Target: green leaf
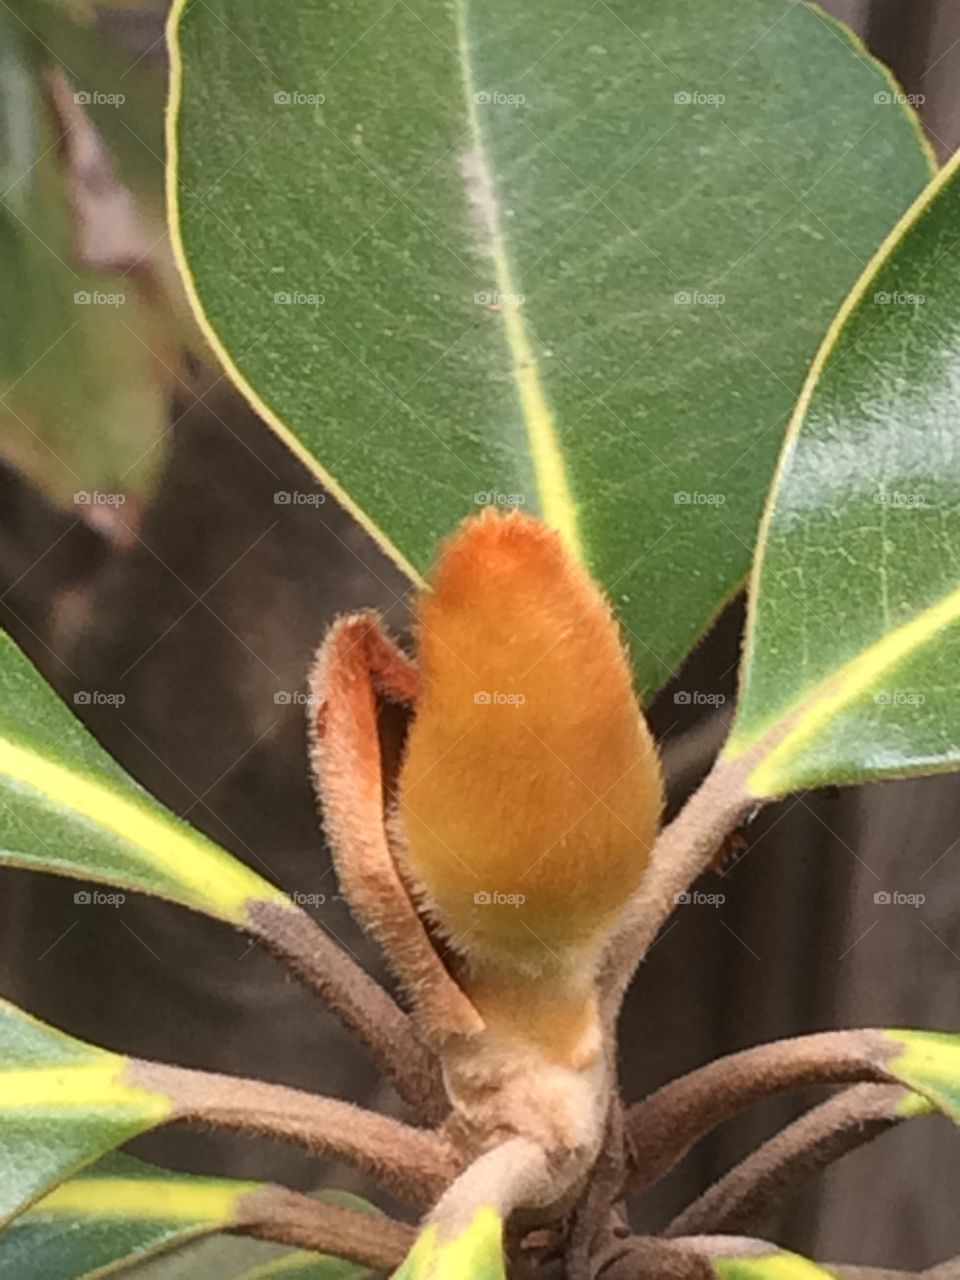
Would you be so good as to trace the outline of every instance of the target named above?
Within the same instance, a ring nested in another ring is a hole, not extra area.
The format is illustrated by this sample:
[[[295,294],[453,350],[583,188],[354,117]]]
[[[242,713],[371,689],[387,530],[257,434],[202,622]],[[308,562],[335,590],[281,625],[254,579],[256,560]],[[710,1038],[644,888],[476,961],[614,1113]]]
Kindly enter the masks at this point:
[[[241,927],[249,923],[249,913],[256,903],[270,902],[295,914],[298,910],[271,885],[154,800],[121,769],[82,726],[8,636],[0,632],[0,867],[5,864],[128,888],[162,897]],[[90,891],[84,890],[75,899],[80,906],[90,901]]]
[[[367,1268],[348,1261],[299,1249],[295,1250],[246,1237],[214,1236],[187,1244],[170,1255],[138,1265],[133,1272],[137,1280],[194,1280],[198,1277],[214,1277],[218,1280],[368,1280],[373,1274]]]
[[[167,1120],[174,1110],[169,1098],[125,1079],[128,1059],[72,1038],[27,1015],[6,1001],[0,1001],[0,1223],[6,1220],[71,1173],[134,1136]]]
[[[502,1219],[493,1206],[487,1205],[478,1209],[466,1227],[452,1232],[447,1225],[430,1224],[420,1233],[413,1248],[402,1265],[394,1274],[394,1280],[473,1280],[506,1280],[502,1241],[503,1231]]]
[[[85,1280],[132,1271],[145,1280],[179,1277],[216,1276],[218,1280],[363,1280],[371,1274],[366,1268],[345,1260],[250,1239],[214,1234],[265,1217],[259,1198],[273,1189],[262,1183],[171,1172],[114,1152],[52,1190],[0,1232],[0,1280]],[[322,1201],[375,1213],[369,1202],[342,1193],[324,1192]]]
[[[759,1256],[719,1258],[712,1260],[712,1267],[719,1280],[833,1280],[834,1273],[801,1256],[783,1251],[777,1251]]]
[[[744,576],[783,428],[824,328],[871,252],[930,174],[916,126],[881,69],[830,19],[791,0],[746,0],[718,7],[707,24],[696,0],[615,0],[586,9],[576,0],[545,4],[364,0],[331,13],[319,3],[268,10],[233,0],[179,1],[171,19],[172,88],[169,123],[171,221],[181,266],[199,318],[233,379],[268,420],[412,577],[429,570],[440,538],[481,503],[524,503],[562,531],[615,601],[631,639],[640,686],[649,691],[663,682]]]
[[[894,1046],[895,1056],[888,1061],[887,1068],[894,1076],[928,1099],[956,1123],[960,1125],[960,1035],[941,1032],[896,1030],[887,1032],[887,1037]]]
[[[236,1280],[365,1280],[372,1275],[370,1271],[355,1263],[302,1251],[293,1251],[277,1257],[273,1260],[237,1275]]]
[[[840,313],[818,356],[795,414],[765,521],[754,576],[740,707],[725,755],[732,760],[755,748],[760,758],[747,783],[759,795],[777,795],[802,787],[960,767],[960,697],[954,653],[960,630],[957,545],[960,537],[960,447],[956,431],[960,377],[960,259],[955,252],[960,226],[960,184],[955,160],[922,196],[881,250]],[[769,733],[773,749],[758,746]]]
[[[366,1267],[341,1259],[240,1236],[213,1236],[187,1244],[168,1256],[138,1264],[134,1273],[138,1280],[185,1280],[209,1276],[221,1280],[370,1280],[372,1273]],[[321,1201],[364,1212],[379,1213],[369,1202],[349,1193],[324,1190],[318,1197]]]
[[[243,1221],[243,1198],[260,1190],[264,1184],[181,1174],[157,1168],[115,1153],[98,1161],[96,1165],[58,1186],[12,1222],[0,1236],[0,1280],[76,1280],[124,1271],[152,1254]]]
[[[907,1117],[927,1114],[934,1107],[960,1126],[960,1033],[890,1029],[865,1029],[839,1033],[848,1043],[852,1061],[859,1059],[870,1074],[868,1078],[906,1086],[914,1096],[907,1095],[898,1106],[899,1113]]]

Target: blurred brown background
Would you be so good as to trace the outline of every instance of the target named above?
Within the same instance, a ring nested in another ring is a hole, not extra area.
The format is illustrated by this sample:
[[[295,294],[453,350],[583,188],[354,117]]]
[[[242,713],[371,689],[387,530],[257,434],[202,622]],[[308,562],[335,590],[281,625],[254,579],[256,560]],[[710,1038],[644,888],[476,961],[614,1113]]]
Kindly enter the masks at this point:
[[[159,478],[141,509],[131,502],[121,523],[87,519],[48,500],[10,459],[0,463],[0,619],[69,701],[78,690],[123,691],[123,705],[76,705],[89,727],[141,782],[236,854],[291,890],[327,895],[316,916],[373,969],[379,961],[338,902],[307,779],[302,706],[276,696],[300,691],[314,645],[333,616],[347,609],[375,605],[404,626],[403,582],[330,499],[315,506],[276,505],[275,492],[311,487],[303,471],[224,382],[191,357],[178,358],[167,371]],[[960,783],[951,777],[797,796],[760,816],[745,856],[707,891],[726,894],[724,906],[681,909],[651,953],[632,991],[624,1023],[622,1081],[630,1099],[713,1056],[762,1040],[835,1026],[904,1025],[960,1029]],[[74,883],[7,870],[0,881],[0,984],[5,995],[73,1033],[135,1054],[251,1074],[392,1107],[366,1058],[319,1006],[255,945],[200,916],[131,896],[122,910],[73,904]],[[821,1258],[916,1268],[960,1254],[960,1223],[954,1210],[960,1145],[947,1124],[934,1118],[911,1123],[847,1159],[796,1200],[765,1234]],[[835,0],[824,6],[854,25],[912,93],[925,95],[922,116],[941,159],[960,142],[960,5],[944,0]],[[670,764],[674,804],[697,782],[721,740],[723,715],[674,702],[675,691],[693,688],[733,696],[742,608],[735,603],[651,711]],[[168,1132],[135,1144],[141,1153],[173,1165],[276,1178],[311,1188],[329,1173],[296,1151],[257,1140]],[[658,1226],[809,1099],[790,1098],[758,1108],[703,1143],[656,1193],[634,1207],[637,1225]],[[141,9],[105,17],[109,32],[141,67],[162,71],[161,13]],[[921,909],[877,906],[876,891],[923,892]],[[338,1185],[356,1185],[344,1171],[335,1172]]]

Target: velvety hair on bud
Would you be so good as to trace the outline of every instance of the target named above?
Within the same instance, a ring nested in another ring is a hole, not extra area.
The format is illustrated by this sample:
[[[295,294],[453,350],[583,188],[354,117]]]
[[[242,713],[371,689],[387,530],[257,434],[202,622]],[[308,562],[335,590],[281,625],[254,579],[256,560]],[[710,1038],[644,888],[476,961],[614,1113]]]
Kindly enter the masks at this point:
[[[443,549],[431,589],[420,597],[417,618],[418,658],[423,680],[400,777],[399,806],[410,873],[429,896],[432,912],[456,948],[466,957],[548,968],[568,950],[580,952],[607,931],[642,878],[663,809],[659,757],[634,693],[632,671],[607,600],[558,535],[534,517],[488,510],[464,522]]]

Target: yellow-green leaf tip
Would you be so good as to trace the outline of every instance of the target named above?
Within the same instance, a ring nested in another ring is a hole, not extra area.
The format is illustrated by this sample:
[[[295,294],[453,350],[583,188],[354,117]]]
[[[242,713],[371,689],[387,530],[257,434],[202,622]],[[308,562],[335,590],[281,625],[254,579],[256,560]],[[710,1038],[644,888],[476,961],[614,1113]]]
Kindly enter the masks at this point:
[[[406,1260],[394,1274],[394,1280],[506,1280],[502,1246],[502,1220],[495,1209],[490,1205],[479,1208],[467,1227],[451,1237],[445,1227],[432,1224],[421,1233]]]
[[[729,1258],[717,1259],[712,1262],[714,1273],[722,1280],[832,1280],[832,1273],[812,1262],[797,1255],[781,1252],[749,1258]]]
[[[887,1063],[887,1069],[898,1079],[927,1097],[960,1124],[960,1035],[940,1032],[895,1030],[887,1033],[895,1054]]]

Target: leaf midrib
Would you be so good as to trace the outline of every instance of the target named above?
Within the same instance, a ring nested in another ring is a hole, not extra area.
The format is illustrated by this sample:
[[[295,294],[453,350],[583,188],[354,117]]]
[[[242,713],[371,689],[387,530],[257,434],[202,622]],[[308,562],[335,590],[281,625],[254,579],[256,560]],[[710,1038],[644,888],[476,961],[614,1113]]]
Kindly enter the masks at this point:
[[[500,218],[493,175],[488,160],[476,100],[476,89],[467,29],[468,0],[456,0],[457,45],[467,121],[472,145],[470,153],[478,166],[484,196],[485,230],[489,238],[487,250],[493,263],[500,303],[499,310],[526,432],[542,519],[560,533],[572,553],[580,560],[585,559],[577,505],[570,481],[555,419],[543,386],[538,363],[522,314],[521,305],[513,301],[519,293],[515,283]]]
[[[105,782],[78,771],[27,746],[0,736],[0,777],[26,788],[43,802],[74,820],[81,820],[137,849],[145,868],[163,875],[172,887],[179,888],[182,898],[224,919],[239,922],[245,920],[247,903],[268,887],[260,877],[214,845],[210,845],[186,823],[178,824],[174,816],[153,812],[134,795],[126,796]],[[90,879],[98,879],[96,866],[91,866]]]
[[[777,771],[825,724],[836,718],[882,677],[917,653],[943,629],[960,619],[960,590],[959,586],[909,620],[882,636],[780,711],[772,725],[768,723],[747,737],[732,738],[724,752],[724,759],[733,760],[742,756],[766,736],[777,723],[793,721],[792,727],[750,775],[747,785],[758,795],[777,794]]]

